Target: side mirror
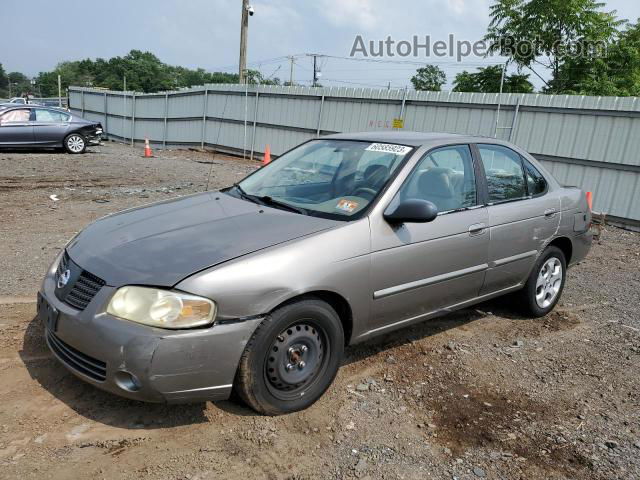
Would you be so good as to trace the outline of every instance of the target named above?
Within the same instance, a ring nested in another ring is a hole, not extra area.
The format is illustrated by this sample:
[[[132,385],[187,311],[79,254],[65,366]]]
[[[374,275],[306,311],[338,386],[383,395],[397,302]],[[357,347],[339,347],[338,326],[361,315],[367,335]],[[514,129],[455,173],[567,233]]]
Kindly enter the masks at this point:
[[[429,201],[420,199],[408,199],[401,202],[393,211],[386,210],[383,216],[390,223],[425,223],[430,222],[436,219],[438,212],[436,205]]]

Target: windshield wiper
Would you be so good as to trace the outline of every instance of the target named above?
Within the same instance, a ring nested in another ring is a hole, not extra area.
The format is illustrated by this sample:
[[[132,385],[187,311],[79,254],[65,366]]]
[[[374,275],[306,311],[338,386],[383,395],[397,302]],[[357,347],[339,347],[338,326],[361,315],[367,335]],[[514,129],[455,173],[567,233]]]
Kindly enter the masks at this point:
[[[245,192],[243,188],[237,183],[236,183],[232,185],[237,191],[239,193],[240,197],[253,203],[259,204],[263,204],[263,203],[259,201],[256,197]]]
[[[278,208],[301,214],[308,215],[307,210],[300,207],[296,207],[287,203],[276,200],[269,196],[260,196],[249,194],[237,183],[233,185],[241,197],[247,200],[257,204]]]
[[[294,206],[287,203],[276,200],[269,196],[257,196],[253,198],[255,198],[262,202],[266,205],[287,210],[305,215],[309,215],[308,214],[307,210],[303,208]]]

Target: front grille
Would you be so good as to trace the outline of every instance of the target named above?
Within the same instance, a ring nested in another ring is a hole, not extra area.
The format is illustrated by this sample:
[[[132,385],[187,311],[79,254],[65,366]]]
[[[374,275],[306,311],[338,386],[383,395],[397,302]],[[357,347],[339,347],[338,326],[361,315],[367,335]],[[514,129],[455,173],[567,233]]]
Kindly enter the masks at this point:
[[[62,301],[79,310],[84,310],[93,298],[105,284],[105,281],[87,271],[81,270],[81,271],[75,282],[70,289],[65,289],[65,292],[61,292],[59,297]],[[78,268],[70,259],[66,251],[65,251],[57,269],[56,279],[67,269]]]
[[[88,272],[83,271],[71,290],[66,296],[64,301],[71,306],[83,311],[105,283],[102,279]]]
[[[106,363],[85,354],[68,345],[60,339],[52,332],[47,330],[46,336],[47,342],[50,348],[57,356],[57,357],[69,367],[79,372],[92,379],[101,382],[106,380]]]

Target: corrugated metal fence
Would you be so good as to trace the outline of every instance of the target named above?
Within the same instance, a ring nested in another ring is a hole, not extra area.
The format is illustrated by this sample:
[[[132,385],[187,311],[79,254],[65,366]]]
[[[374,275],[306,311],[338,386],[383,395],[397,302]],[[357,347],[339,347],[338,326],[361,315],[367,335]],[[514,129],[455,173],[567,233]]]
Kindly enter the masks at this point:
[[[126,141],[142,141],[146,136],[154,144],[208,146],[235,153],[245,151],[249,157],[269,143],[273,153],[277,155],[306,140],[320,135],[338,132],[384,130],[393,129],[393,118],[403,118],[405,130],[462,133],[508,139],[530,152],[543,163],[561,183],[579,186],[594,193],[594,210],[606,212],[610,217],[631,225],[640,226],[640,100],[636,97],[555,96],[536,94],[491,94],[360,89],[260,86],[208,85],[183,91],[153,94],[139,94],[71,87],[70,92],[70,108],[86,118],[101,121],[109,137]]]

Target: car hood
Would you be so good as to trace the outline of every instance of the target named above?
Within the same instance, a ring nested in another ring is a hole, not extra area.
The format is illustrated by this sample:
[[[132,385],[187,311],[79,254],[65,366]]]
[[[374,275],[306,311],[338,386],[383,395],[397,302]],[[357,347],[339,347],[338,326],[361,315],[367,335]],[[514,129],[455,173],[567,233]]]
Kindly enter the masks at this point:
[[[196,272],[230,260],[271,246],[337,226],[341,222],[313,217],[262,206],[218,192],[209,192],[129,210],[102,218],[84,229],[66,248],[72,260],[82,268],[102,278],[108,285],[116,287],[129,284],[162,286],[170,287]]]

